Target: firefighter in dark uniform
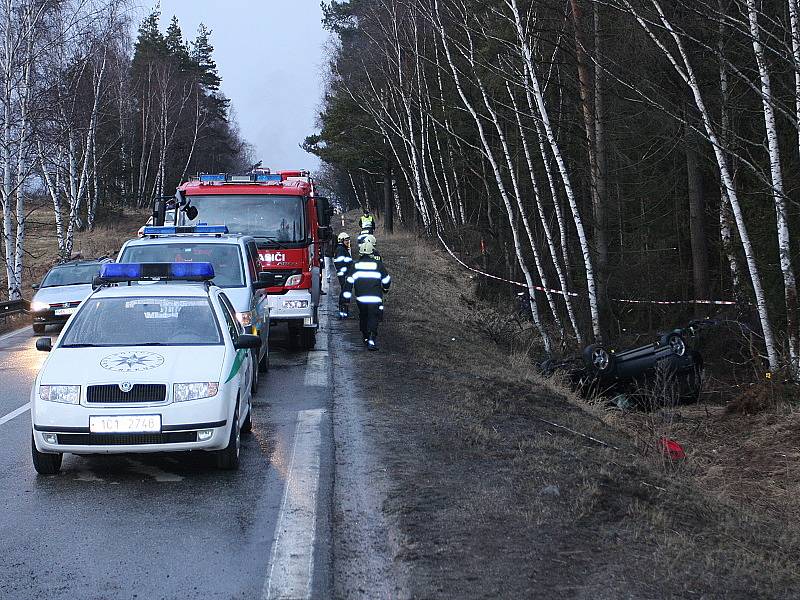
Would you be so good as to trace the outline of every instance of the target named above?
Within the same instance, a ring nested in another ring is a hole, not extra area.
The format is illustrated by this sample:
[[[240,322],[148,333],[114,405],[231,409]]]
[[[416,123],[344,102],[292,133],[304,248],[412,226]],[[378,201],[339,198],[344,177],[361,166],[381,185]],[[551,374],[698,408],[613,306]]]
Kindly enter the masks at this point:
[[[333,261],[340,287],[339,306],[339,318],[346,319],[349,315],[349,298],[345,298],[344,294],[346,286],[346,275],[348,268],[353,262],[351,254],[351,243],[349,234],[343,232],[338,235]]]
[[[362,216],[359,219],[359,227],[363,233],[367,233],[371,234],[374,233],[375,223],[374,216],[371,215],[369,209],[369,208],[364,207]]]
[[[365,346],[370,350],[377,350],[377,330],[383,308],[383,295],[389,290],[391,279],[380,257],[374,254],[374,245],[372,240],[366,239],[359,246],[360,257],[350,265],[347,272],[345,298],[355,297],[359,310],[360,327]]]

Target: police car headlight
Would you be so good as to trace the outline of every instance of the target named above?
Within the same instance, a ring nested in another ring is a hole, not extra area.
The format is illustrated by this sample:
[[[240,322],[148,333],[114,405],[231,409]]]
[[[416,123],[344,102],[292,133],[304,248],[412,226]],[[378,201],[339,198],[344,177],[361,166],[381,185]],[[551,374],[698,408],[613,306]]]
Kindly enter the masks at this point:
[[[174,402],[181,402],[201,399],[215,396],[218,392],[219,386],[218,382],[199,382],[195,383],[184,383],[174,384],[174,392],[173,394]]]
[[[39,398],[44,401],[54,402],[68,404],[79,404],[80,396],[80,386],[70,385],[41,385],[39,388]]]
[[[284,285],[288,287],[300,285],[302,280],[302,274],[295,274],[287,278]]]
[[[288,300],[283,302],[283,307],[287,309],[303,309],[308,308],[309,302],[308,300]]]
[[[41,312],[49,309],[49,304],[43,302],[35,301],[30,303],[30,308],[31,312]]]
[[[237,312],[236,315],[238,322],[244,327],[248,327],[252,325],[252,311],[247,311],[245,312]]]

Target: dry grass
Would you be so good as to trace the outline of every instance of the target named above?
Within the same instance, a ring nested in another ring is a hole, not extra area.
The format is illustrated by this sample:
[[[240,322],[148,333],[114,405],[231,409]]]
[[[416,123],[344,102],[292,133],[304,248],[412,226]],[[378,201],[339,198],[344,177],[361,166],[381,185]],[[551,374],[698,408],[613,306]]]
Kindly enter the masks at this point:
[[[497,309],[475,299],[473,279],[427,241],[407,233],[379,237],[379,246],[395,283],[387,299],[387,318],[381,331],[385,352],[363,357],[366,369],[387,374],[373,391],[382,393],[373,410],[390,415],[390,426],[381,434],[399,491],[387,508],[399,516],[420,570],[418,596],[430,595],[430,589],[445,589],[447,597],[490,596],[560,595],[559,589],[582,590],[585,597],[783,596],[797,588],[796,562],[800,557],[800,533],[797,526],[798,484],[796,429],[800,415],[792,411],[761,413],[748,421],[704,406],[645,414],[607,410],[602,403],[584,400],[556,378],[542,380],[530,359],[531,339],[522,323],[509,323]],[[663,460],[654,443],[663,435],[681,440],[689,458],[681,464]],[[543,418],[621,448],[616,451],[542,422]],[[440,588],[425,587],[436,579]],[[480,584],[470,574],[480,572]],[[752,435],[741,435],[749,425]]]

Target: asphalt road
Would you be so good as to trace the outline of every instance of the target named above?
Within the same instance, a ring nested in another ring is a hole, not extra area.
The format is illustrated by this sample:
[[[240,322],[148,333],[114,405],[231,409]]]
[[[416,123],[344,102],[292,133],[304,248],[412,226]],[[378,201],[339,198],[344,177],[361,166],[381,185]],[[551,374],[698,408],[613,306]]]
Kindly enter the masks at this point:
[[[315,351],[295,354],[280,347],[280,340],[273,338],[270,374],[262,380],[254,404],[254,434],[243,437],[242,464],[238,472],[217,471],[206,454],[187,454],[98,457],[65,456],[60,476],[37,477],[30,460],[30,412],[25,409],[34,377],[45,356],[34,349],[35,338],[28,328],[0,338],[0,599],[206,599],[325,598],[333,596],[331,511],[333,502],[332,361],[328,351],[331,333],[327,315],[334,302],[329,294]]]

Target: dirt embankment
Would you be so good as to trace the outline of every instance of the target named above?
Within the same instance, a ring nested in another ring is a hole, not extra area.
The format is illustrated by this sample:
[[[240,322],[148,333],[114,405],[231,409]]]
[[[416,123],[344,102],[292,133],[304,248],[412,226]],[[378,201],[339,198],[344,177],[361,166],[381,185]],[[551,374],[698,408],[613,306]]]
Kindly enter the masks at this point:
[[[712,445],[687,448],[688,461],[667,463],[642,450],[649,444],[545,387],[526,356],[506,353],[482,331],[483,318],[492,311],[472,297],[467,276],[427,242],[407,235],[379,236],[379,247],[394,280],[380,334],[381,352],[359,354],[362,391],[375,421],[369,433],[392,482],[383,510],[401,531],[401,550],[396,558],[411,575],[409,594],[416,598],[544,598],[785,597],[795,595],[800,581],[796,568],[800,555],[800,536],[793,511],[788,516],[725,492],[725,479],[744,478],[749,456],[759,455],[741,439],[730,450],[739,453],[740,472],[714,458]],[[680,425],[687,432],[697,428],[702,408]],[[652,431],[644,437],[661,430],[659,423],[649,423]],[[355,322],[349,334],[357,337]],[[795,456],[785,456],[787,467]]]

